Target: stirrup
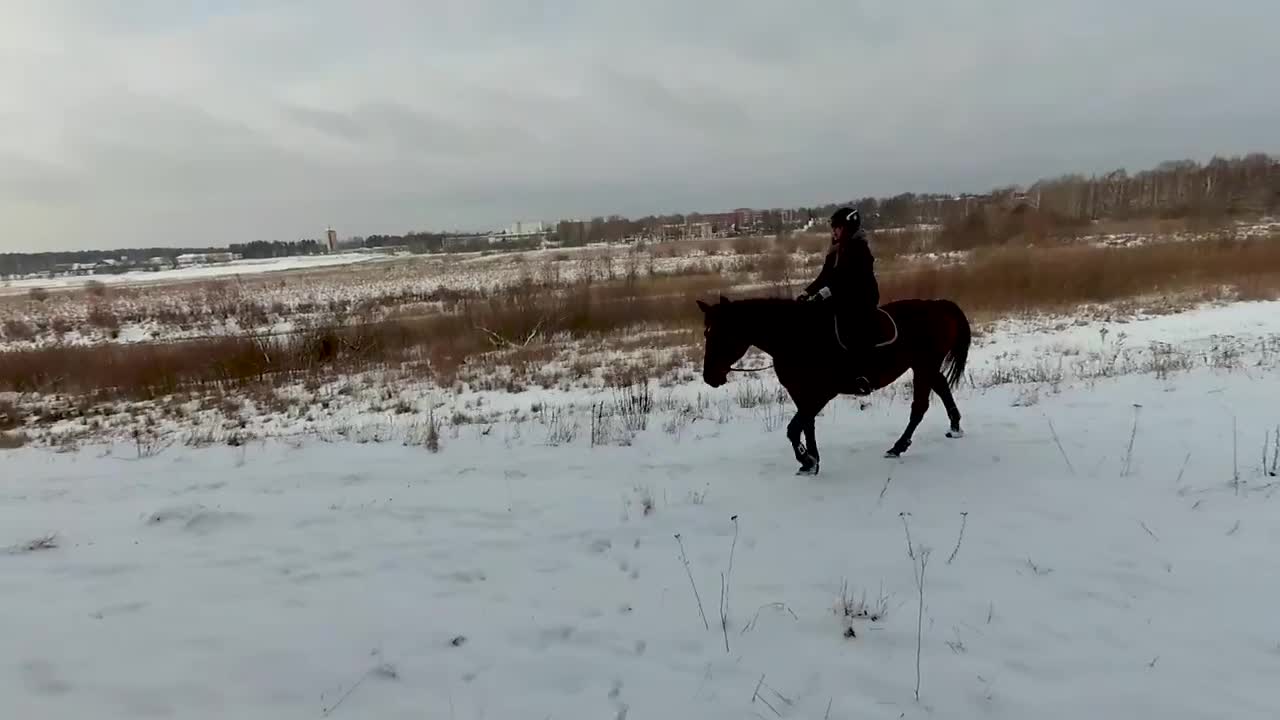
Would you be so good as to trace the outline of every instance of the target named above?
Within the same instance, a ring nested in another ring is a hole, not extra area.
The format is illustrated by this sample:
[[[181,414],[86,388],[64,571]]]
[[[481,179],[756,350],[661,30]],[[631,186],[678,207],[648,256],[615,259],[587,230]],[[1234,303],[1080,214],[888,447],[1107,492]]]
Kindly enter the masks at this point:
[[[859,395],[868,395],[873,391],[873,387],[869,379],[865,376],[858,376],[853,380],[854,394]]]

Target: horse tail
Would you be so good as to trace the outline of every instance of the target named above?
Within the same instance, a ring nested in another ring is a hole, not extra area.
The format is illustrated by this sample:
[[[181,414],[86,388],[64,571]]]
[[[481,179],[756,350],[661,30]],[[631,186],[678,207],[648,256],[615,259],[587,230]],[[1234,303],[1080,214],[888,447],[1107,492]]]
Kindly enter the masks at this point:
[[[941,300],[957,323],[955,344],[949,349],[944,359],[944,375],[949,386],[954,389],[962,378],[964,374],[972,339],[971,327],[968,318],[959,305],[950,300]]]

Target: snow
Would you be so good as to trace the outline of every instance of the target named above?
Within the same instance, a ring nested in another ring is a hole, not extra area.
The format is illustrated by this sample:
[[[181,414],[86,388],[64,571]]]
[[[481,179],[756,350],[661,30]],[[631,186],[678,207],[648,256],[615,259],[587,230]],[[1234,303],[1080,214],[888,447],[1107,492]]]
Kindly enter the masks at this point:
[[[603,369],[673,367],[651,391],[657,409],[668,412],[703,402],[703,414],[730,415],[742,397],[767,399],[777,386],[771,373],[744,375],[732,388],[715,393],[699,382],[700,365],[671,365],[670,351],[648,350],[646,356],[580,344],[567,346],[563,353],[597,368],[584,376],[554,360],[541,365],[535,376],[542,386],[531,385],[515,393],[509,389],[535,380],[505,382],[501,365],[476,364],[450,387],[441,387],[415,373],[378,370],[352,375],[338,375],[317,387],[300,382],[276,389],[281,404],[249,399],[243,409],[230,415],[197,401],[187,403],[180,417],[164,411],[163,403],[116,404],[110,417],[71,412],[55,424],[26,430],[34,442],[61,445],[68,439],[110,431],[127,440],[141,417],[159,433],[219,442],[232,437],[320,436],[335,439],[399,442],[419,436],[429,410],[442,421],[496,425],[500,435],[513,419],[536,420],[545,412],[574,412],[580,424],[589,428],[591,405],[615,399],[603,376]],[[965,380],[981,387],[1011,384],[1021,403],[1114,376],[1136,373],[1175,373],[1199,366],[1258,374],[1280,368],[1280,302],[1206,303],[1184,313],[1157,315],[1119,315],[1114,319],[1073,319],[1050,315],[997,322],[974,340]],[[910,375],[871,398],[870,402],[908,402]],[[739,364],[744,367],[766,366],[768,359],[752,353]],[[662,331],[632,338],[664,344]],[[784,406],[760,409],[777,414],[789,412]],[[44,409],[39,415],[65,414]]]
[[[90,281],[97,281],[110,286],[183,282],[223,277],[335,267],[381,260],[400,259],[385,255],[350,253],[339,253],[331,255],[299,256],[262,259],[249,259],[166,270],[129,272],[116,274],[96,274],[84,276],[66,276],[31,278],[3,281],[0,285],[0,295],[27,291],[32,288],[78,288]]]
[[[1220,361],[1230,360],[1225,354],[1229,349],[1242,356],[1247,352],[1280,350],[1276,342],[1280,337],[1280,301],[1204,303],[1184,312],[1153,315],[1140,313],[1112,320],[1074,321],[1058,316],[1035,318],[1007,319],[993,324],[988,336],[974,341],[981,348],[972,357],[969,367],[991,369],[1007,364],[1018,367],[1026,367],[1049,360],[1071,359],[1077,364],[1114,356],[1122,359],[1140,355],[1149,361],[1153,344],[1165,345],[1182,354],[1221,354]]]
[[[1193,242],[1213,239],[1218,233],[1210,232],[1180,231],[1182,232],[1140,232],[1106,233],[1084,237],[1083,241],[1094,246],[1131,247],[1159,243],[1182,242]],[[1262,218],[1256,222],[1236,221],[1229,226],[1229,232],[1239,239],[1255,239],[1275,237],[1280,231],[1280,223],[1270,218]]]
[[[201,449],[176,446],[142,459],[132,445],[86,447],[74,453],[30,448],[0,454],[0,634],[0,717],[529,718],[1274,717],[1280,714],[1280,620],[1275,616],[1278,484],[1260,450],[1280,425],[1280,383],[1267,349],[1249,345],[1229,362],[1208,361],[1182,372],[1103,376],[1069,369],[1057,382],[991,384],[983,380],[1003,368],[1108,354],[1120,326],[1048,329],[1011,323],[983,338],[972,359],[977,383],[956,392],[967,437],[947,440],[945,414],[936,399],[902,460],[881,456],[907,423],[906,394],[838,399],[817,421],[822,474],[801,479],[774,407],[739,408],[739,387],[673,389],[692,405],[657,411],[627,445],[591,446],[586,415],[572,440],[548,444],[562,424],[549,418],[443,428],[439,454],[397,442],[325,442],[310,436]],[[1198,349],[1223,332],[1263,338],[1280,333],[1273,303],[1247,303],[1124,323],[1132,347],[1155,340]],[[924,574],[919,701],[915,700],[918,597],[906,532],[916,545],[931,548]],[[846,581],[848,597],[884,607],[883,618],[846,620],[837,610]],[[727,633],[720,629],[721,573],[728,588]],[[27,547],[56,531],[56,548]]]

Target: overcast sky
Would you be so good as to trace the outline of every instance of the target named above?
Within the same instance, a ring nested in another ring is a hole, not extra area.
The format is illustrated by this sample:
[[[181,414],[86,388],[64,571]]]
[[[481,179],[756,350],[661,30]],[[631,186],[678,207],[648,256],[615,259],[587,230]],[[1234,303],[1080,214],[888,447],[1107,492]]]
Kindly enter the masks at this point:
[[[0,251],[156,245],[197,245],[321,236],[330,223],[343,236],[425,229],[486,228],[522,219],[801,205],[910,191],[981,190],[1062,172],[1146,167],[1167,159],[1280,150],[1279,1],[1081,0],[1040,1],[674,0],[0,0]]]

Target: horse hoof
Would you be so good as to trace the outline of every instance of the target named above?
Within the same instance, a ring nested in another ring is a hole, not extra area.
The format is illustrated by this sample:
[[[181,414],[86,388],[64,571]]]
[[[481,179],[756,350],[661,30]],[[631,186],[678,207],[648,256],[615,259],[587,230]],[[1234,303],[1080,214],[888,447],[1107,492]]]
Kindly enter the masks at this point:
[[[945,437],[956,439],[965,437],[964,431],[959,429],[955,429],[947,432]]]
[[[804,465],[796,472],[797,476],[816,476],[819,471],[819,463],[815,461],[810,465]]]
[[[885,453],[884,457],[892,459],[895,458],[899,458],[902,452],[892,449]]]

